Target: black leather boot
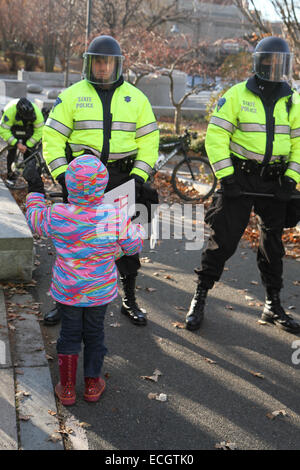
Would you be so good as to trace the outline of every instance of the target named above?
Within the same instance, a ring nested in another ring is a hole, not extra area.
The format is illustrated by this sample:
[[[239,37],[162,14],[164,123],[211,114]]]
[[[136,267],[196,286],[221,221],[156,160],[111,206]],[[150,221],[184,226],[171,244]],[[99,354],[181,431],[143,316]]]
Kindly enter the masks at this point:
[[[196,289],[194,296],[191,303],[190,308],[187,314],[186,319],[186,329],[193,331],[199,329],[202,323],[204,316],[204,312],[205,302],[207,295],[208,289],[203,287],[198,283]]]
[[[137,275],[135,274],[131,274],[124,276],[120,276],[120,278],[124,292],[124,296],[122,299],[122,303],[121,312],[129,317],[134,324],[142,326],[146,325],[147,321],[145,314],[139,307],[137,304],[135,294],[136,283],[136,279]]]
[[[300,330],[300,325],[293,319],[291,315],[286,314],[282,306],[281,305],[279,291],[274,289],[268,289],[266,295],[264,310],[261,319],[267,322],[271,323],[284,330],[293,333],[298,333]]]
[[[61,318],[61,315],[58,309],[56,307],[51,310],[44,315],[44,324],[48,326],[53,326],[60,322]]]

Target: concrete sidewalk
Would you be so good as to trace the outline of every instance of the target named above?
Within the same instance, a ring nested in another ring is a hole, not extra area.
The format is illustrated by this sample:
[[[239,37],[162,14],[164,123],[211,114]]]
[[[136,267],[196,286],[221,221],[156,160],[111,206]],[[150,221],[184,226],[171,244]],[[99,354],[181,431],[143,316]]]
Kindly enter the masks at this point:
[[[16,319],[16,314],[9,314],[10,308],[6,308],[3,290],[0,288],[0,413],[1,417],[0,424],[0,450],[63,450],[62,436],[54,431],[60,430],[58,425],[56,403],[42,336],[38,319],[34,314],[28,312],[33,303],[32,295],[16,294],[9,299],[14,306],[13,310],[18,313]],[[9,315],[15,320],[8,323]]]

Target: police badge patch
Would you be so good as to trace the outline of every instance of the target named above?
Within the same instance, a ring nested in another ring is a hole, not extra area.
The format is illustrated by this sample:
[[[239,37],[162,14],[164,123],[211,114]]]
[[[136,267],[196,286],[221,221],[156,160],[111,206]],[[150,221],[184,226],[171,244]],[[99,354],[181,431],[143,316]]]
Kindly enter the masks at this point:
[[[218,100],[217,107],[217,111],[219,111],[224,104],[225,104],[226,100],[225,98],[221,98]]]
[[[55,102],[52,109],[53,109],[58,105],[63,102],[62,101],[59,97],[58,97]]]

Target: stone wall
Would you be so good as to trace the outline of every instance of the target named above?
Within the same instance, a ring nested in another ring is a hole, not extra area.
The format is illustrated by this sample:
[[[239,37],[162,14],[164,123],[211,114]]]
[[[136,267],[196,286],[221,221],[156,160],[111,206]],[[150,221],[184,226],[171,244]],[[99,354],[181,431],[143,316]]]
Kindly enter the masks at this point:
[[[52,72],[54,73],[38,72],[29,72],[22,70],[18,70],[18,80],[23,80],[29,84],[34,83],[41,84],[44,88],[48,88],[55,87],[62,88],[64,85],[65,76],[64,73]],[[69,73],[69,86],[74,83],[75,83],[81,79],[81,73]]]

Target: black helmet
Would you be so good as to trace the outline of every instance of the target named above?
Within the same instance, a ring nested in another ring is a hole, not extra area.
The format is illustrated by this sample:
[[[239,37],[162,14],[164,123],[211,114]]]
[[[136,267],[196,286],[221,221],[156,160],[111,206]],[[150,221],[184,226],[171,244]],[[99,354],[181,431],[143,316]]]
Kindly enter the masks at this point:
[[[83,56],[84,57],[83,72],[83,76],[91,83],[99,85],[107,85],[115,83],[120,77],[122,73],[122,66],[124,58],[119,43],[111,36],[102,35],[95,38],[90,44],[87,51]]]
[[[263,80],[274,82],[280,82],[289,81],[292,76],[292,69],[293,55],[290,51],[288,43],[282,38],[270,36],[263,39],[258,43],[253,54],[253,65],[255,74]]]
[[[16,106],[17,112],[21,120],[31,121],[35,121],[36,117],[33,105],[32,104],[27,98],[23,97],[21,97]]]

